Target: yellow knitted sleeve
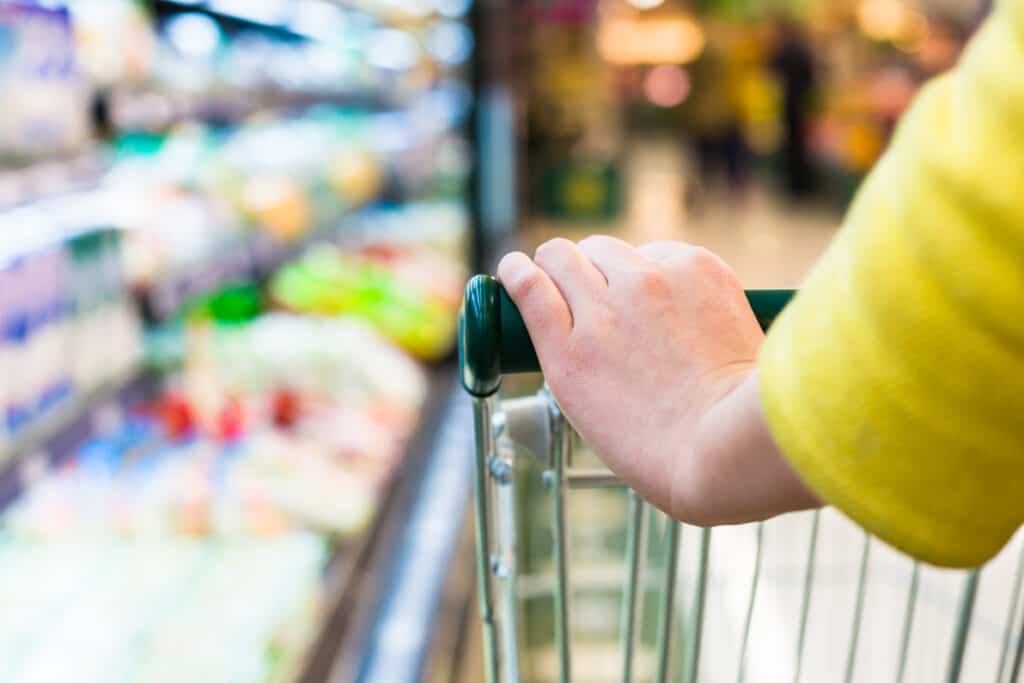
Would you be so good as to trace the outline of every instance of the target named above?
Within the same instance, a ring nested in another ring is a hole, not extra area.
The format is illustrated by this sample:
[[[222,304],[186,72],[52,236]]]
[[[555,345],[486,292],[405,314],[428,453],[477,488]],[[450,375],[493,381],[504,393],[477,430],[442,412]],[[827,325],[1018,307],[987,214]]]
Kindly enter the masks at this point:
[[[771,431],[787,458],[814,492],[883,540],[926,562],[951,566],[975,566],[995,555],[1024,520],[1024,1],[1004,1],[970,43],[957,69],[927,85],[903,120],[888,151],[859,191],[837,239],[765,340],[759,363],[762,399]]]

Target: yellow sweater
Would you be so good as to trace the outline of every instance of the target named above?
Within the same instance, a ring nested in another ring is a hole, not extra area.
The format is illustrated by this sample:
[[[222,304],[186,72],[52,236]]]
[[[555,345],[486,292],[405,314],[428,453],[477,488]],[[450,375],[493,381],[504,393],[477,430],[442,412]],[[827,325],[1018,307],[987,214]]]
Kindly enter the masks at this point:
[[[762,397],[771,431],[788,459],[813,491],[881,539],[924,561],[948,566],[975,566],[997,553],[1024,520],[1024,0],[1003,1],[966,50],[957,69],[928,84],[903,120],[890,147],[857,195],[838,238],[768,335],[760,357]]]

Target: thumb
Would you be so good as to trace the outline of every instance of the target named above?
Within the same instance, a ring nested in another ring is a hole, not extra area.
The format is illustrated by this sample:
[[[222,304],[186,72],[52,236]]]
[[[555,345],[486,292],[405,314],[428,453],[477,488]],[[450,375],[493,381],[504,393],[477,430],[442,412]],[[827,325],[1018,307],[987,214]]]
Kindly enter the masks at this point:
[[[558,288],[547,274],[523,252],[511,252],[503,258],[498,267],[497,276],[522,315],[535,348],[542,362],[553,357],[559,350],[564,348],[572,329],[572,318],[569,307]]]

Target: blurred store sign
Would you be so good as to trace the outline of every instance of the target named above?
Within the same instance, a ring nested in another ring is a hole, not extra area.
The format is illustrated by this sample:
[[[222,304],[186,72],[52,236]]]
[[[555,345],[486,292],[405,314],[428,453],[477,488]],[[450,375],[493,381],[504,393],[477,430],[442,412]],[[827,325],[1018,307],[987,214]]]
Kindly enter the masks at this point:
[[[598,52],[605,60],[617,64],[683,64],[696,59],[705,47],[705,34],[699,23],[688,15],[677,14],[669,16],[631,18],[619,17],[607,20],[598,28],[597,41]]]
[[[596,14],[597,0],[542,0],[534,4],[533,12],[535,20],[551,23],[568,24],[584,24],[590,22]]]
[[[617,164],[599,161],[567,161],[554,164],[544,169],[542,176],[541,201],[544,214],[553,218],[574,221],[611,221],[621,214],[623,203],[623,186],[621,169]]]
[[[858,24],[864,34],[871,39],[879,41],[890,41],[910,46],[925,37],[928,31],[928,24],[924,15],[910,8],[899,0],[864,0],[858,4],[857,13]]]

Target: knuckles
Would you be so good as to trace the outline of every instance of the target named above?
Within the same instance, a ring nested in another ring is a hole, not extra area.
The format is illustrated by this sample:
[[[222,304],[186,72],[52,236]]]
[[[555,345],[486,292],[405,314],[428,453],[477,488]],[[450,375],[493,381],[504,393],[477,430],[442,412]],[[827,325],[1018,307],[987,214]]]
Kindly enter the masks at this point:
[[[668,271],[660,265],[656,264],[651,265],[635,270],[625,282],[619,297],[619,304],[628,308],[634,307],[643,302],[649,303],[668,299],[673,296],[674,282]]]
[[[611,246],[618,247],[621,243],[621,241],[607,235],[590,235],[579,242],[579,247],[584,250],[595,248],[599,249]]]
[[[655,267],[638,272],[634,281],[634,286],[638,293],[647,297],[660,299],[665,298],[671,295],[671,283],[667,273],[659,267]]]
[[[537,289],[541,283],[541,272],[536,268],[531,268],[515,273],[512,277],[503,279],[503,283],[510,296],[514,301],[521,302],[527,300]]]
[[[553,263],[562,261],[576,248],[575,244],[564,238],[555,238],[540,245],[535,252],[535,261],[539,263]]]
[[[724,264],[719,257],[704,247],[696,246],[690,246],[680,255],[679,268],[684,274],[695,277],[703,277],[716,276],[723,270]]]

